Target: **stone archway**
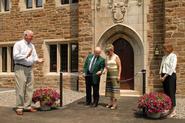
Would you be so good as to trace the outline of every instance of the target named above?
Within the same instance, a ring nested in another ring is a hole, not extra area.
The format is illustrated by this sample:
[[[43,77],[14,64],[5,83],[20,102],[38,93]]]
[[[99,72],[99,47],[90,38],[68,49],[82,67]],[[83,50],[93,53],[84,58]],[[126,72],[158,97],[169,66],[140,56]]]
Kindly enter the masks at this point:
[[[99,40],[98,44],[97,45],[101,47],[103,49],[105,49],[106,45],[109,43],[113,44],[116,41],[120,39],[123,39],[129,43],[133,49],[134,59],[133,65],[134,67],[134,85],[133,90],[138,92],[138,94],[141,94],[142,92],[142,86],[143,88],[142,82],[142,78],[141,74],[137,74],[137,72],[140,72],[144,67],[144,49],[142,40],[137,32],[135,31],[131,28],[125,25],[119,24],[113,26],[104,32]],[[105,52],[104,55],[105,57]]]

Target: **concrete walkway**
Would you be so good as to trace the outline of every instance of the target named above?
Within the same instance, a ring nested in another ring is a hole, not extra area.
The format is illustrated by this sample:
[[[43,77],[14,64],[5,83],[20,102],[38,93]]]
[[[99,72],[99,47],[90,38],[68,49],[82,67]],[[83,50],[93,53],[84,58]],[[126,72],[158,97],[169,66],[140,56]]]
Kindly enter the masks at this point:
[[[107,98],[101,96],[100,105],[96,108],[84,106],[84,99],[81,99],[75,102],[57,110],[55,110],[44,112],[39,111],[34,113],[26,112],[25,112],[23,116],[18,116],[13,112],[12,108],[4,107],[0,107],[0,123],[184,123],[185,121],[185,120],[175,119],[163,119],[157,120],[147,119],[141,116],[138,117],[134,115],[134,110],[136,107],[137,102],[137,98],[131,97],[122,97],[119,101],[119,108],[116,110],[111,110],[107,108],[105,108],[105,102],[108,102]]]
[[[15,107],[16,102],[14,101],[16,101],[16,97],[15,90],[13,89],[0,88],[0,107]],[[66,105],[71,103],[75,101],[80,99],[81,98],[85,96],[85,94],[81,92],[69,90],[70,89],[63,89],[63,105]],[[39,106],[37,103],[35,106]],[[59,91],[58,89],[57,91]]]

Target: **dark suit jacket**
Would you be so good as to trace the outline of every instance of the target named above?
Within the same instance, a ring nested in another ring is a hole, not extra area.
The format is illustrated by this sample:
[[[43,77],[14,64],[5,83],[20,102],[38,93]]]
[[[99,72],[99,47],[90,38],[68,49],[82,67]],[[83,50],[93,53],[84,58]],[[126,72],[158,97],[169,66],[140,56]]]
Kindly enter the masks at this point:
[[[99,71],[103,72],[105,65],[105,59],[100,56],[99,56],[96,61],[96,62],[93,67],[94,68],[92,73],[93,75],[93,84],[98,84],[100,80],[100,76],[99,76],[95,74]],[[84,69],[83,69],[86,76],[88,77],[88,72],[89,66],[94,54],[89,54],[87,58],[86,59],[84,66]]]

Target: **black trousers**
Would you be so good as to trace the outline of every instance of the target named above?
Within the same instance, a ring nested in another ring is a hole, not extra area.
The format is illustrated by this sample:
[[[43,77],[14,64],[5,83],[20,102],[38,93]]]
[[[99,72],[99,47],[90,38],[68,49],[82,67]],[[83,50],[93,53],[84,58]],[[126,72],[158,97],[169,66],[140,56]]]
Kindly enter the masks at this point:
[[[88,74],[85,78],[86,84],[86,104],[91,104],[92,102],[92,96],[91,92],[92,94],[92,88],[93,90],[93,103],[96,105],[98,105],[99,99],[99,82],[96,84],[93,83],[93,79],[92,74]]]
[[[176,73],[174,73],[170,76],[168,75],[164,81],[163,84],[164,93],[170,97],[172,101],[172,106],[175,107],[176,105]],[[164,76],[164,74],[161,75]]]

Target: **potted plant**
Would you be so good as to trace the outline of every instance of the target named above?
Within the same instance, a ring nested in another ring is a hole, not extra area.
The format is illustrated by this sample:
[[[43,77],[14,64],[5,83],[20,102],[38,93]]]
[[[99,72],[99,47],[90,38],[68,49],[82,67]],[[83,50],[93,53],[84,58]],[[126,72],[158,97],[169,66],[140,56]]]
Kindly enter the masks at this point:
[[[139,98],[138,103],[138,107],[139,109],[143,109],[146,114],[146,116],[150,117],[151,118],[160,118],[162,113],[166,111],[171,109],[172,105],[171,99],[165,94],[163,93],[156,92],[152,92],[148,94],[145,94]]]
[[[46,111],[44,110],[49,110],[53,107],[56,107],[57,105],[57,103],[55,103],[59,100],[60,96],[59,94],[56,90],[49,88],[40,88],[38,89],[37,89],[34,91],[32,100],[34,103],[39,102],[40,102],[40,109]]]

